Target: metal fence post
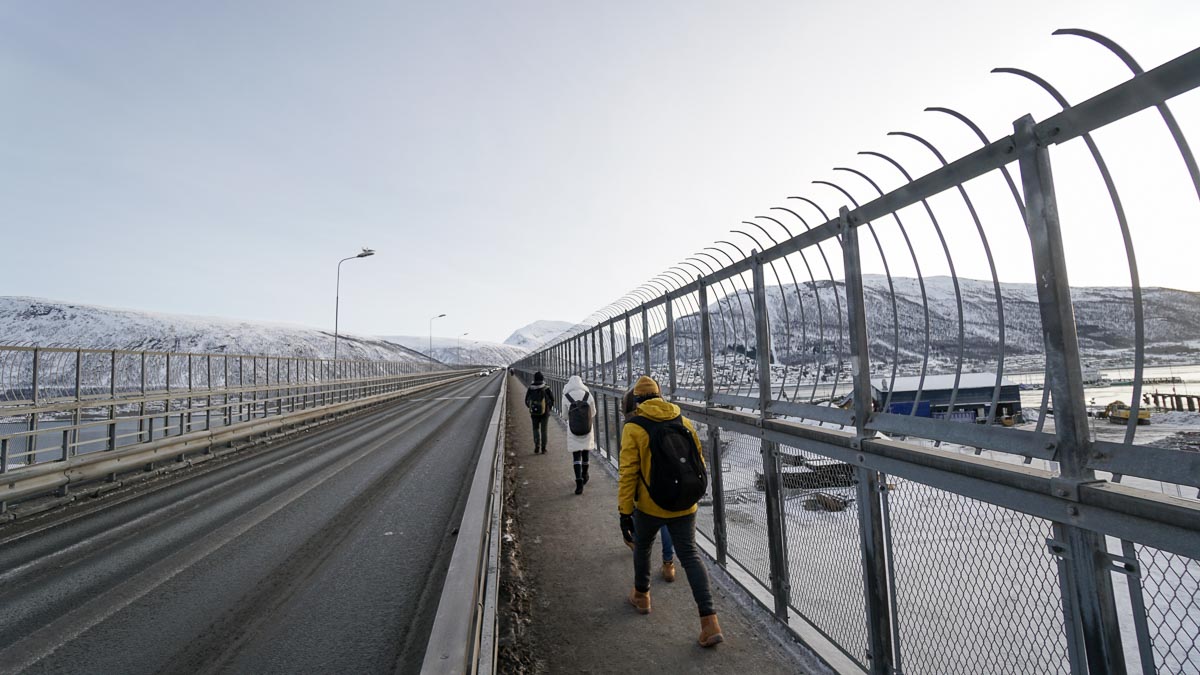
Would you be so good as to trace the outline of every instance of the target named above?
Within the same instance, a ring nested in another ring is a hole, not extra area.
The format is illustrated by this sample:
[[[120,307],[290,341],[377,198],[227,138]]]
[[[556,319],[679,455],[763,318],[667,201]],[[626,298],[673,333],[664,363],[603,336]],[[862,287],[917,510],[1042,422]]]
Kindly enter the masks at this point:
[[[760,446],[765,484],[765,494],[771,590],[775,603],[775,616],[786,621],[790,599],[790,576],[788,565],[778,444],[761,438]],[[768,417],[767,409],[771,400],[770,339],[763,261],[757,251],[752,251],[753,304],[756,338],[756,358],[758,369],[758,389],[759,427]]]
[[[108,435],[107,450],[115,450],[117,442],[117,438],[116,405],[115,406],[116,392],[117,360],[118,356],[117,350],[111,350],[109,398],[113,403],[109,408],[108,414],[110,423],[108,429]]]
[[[1079,484],[1095,481],[1095,473],[1086,467],[1092,452],[1084,395],[1078,343],[1048,149],[1035,137],[1033,118],[1027,115],[1014,122],[1014,141],[1017,149],[1035,272],[1046,354],[1046,370],[1053,399],[1056,441],[1055,458],[1061,467],[1055,495],[1077,503]],[[1081,630],[1088,672],[1124,674],[1126,670],[1105,537],[1072,524],[1079,514],[1078,506],[1066,505],[1063,521],[1054,523],[1056,540],[1049,545],[1062,556],[1065,578],[1060,578],[1068,637],[1076,624]]]
[[[664,294],[665,306],[667,351],[668,371],[668,391],[673,397],[677,389],[677,374],[674,317],[673,310],[673,303],[668,293]]]
[[[643,365],[646,375],[653,377],[652,373],[651,362],[650,338],[647,307],[644,303],[641,308],[642,335],[643,357]]]
[[[193,398],[192,394],[194,390],[193,375],[193,356],[190,352],[187,356],[187,365],[188,371],[187,384],[188,388],[187,407],[187,419],[185,428],[181,418],[181,433],[192,431],[193,421]]]
[[[140,392],[139,411],[138,434],[138,441],[143,443],[143,433],[146,426],[146,399],[147,377],[146,369],[147,355],[143,350],[140,355]]]
[[[715,424],[709,424],[709,437],[713,466],[709,468],[712,475],[712,485],[714,532],[718,564],[723,567],[727,566],[728,543],[726,522],[725,495],[723,484],[723,470],[721,457],[719,427]],[[703,369],[703,394],[706,410],[713,408],[714,380],[712,350],[711,319],[708,303],[707,287],[702,277],[697,277],[697,283],[700,318],[700,334]]]
[[[893,673],[894,663],[891,618],[892,600],[886,565],[887,546],[881,492],[885,481],[880,473],[860,466],[856,468],[857,494],[865,605],[867,620],[870,672],[885,675]],[[855,436],[853,447],[859,450],[862,440],[875,435],[865,427],[874,408],[870,375],[869,338],[867,333],[861,262],[857,229],[850,224],[847,207],[842,206],[839,213],[839,229],[844,259],[853,397]]]
[[[624,314],[625,344],[625,348],[624,352],[626,365],[626,382],[627,386],[632,387],[634,383],[633,374],[632,347],[631,320],[631,312],[627,311]]]
[[[82,421],[81,409],[82,405],[82,349],[75,351],[75,371],[74,394],[75,404],[72,419],[73,429],[71,433],[71,443],[69,447],[65,443],[66,437],[64,436],[63,460],[78,453],[79,433],[79,426]],[[64,485],[63,494],[67,491]]]
[[[619,382],[617,373],[616,342],[615,330],[616,326],[616,322],[615,319],[609,321],[610,350],[610,358],[612,377],[612,384],[615,386]]]
[[[212,376],[212,354],[205,354],[206,368],[206,382],[208,391],[205,400],[205,430],[210,430],[212,426],[212,393],[213,389]]]
[[[711,318],[708,300],[707,287],[702,278],[697,277],[698,301],[700,313],[700,332],[702,359],[703,397],[707,408],[711,408],[713,404],[714,385],[713,361],[711,327]]]
[[[588,358],[588,379],[592,381],[597,380],[595,367],[598,362],[597,355],[597,329],[591,329],[589,333],[590,348]]]
[[[36,409],[40,399],[40,348],[36,347],[33,350],[33,357],[31,377],[32,391],[32,403]],[[26,465],[36,463],[38,435],[35,433],[28,435],[25,448],[27,453],[25,461]],[[39,416],[36,412],[29,416],[28,430],[36,433],[39,423]]]

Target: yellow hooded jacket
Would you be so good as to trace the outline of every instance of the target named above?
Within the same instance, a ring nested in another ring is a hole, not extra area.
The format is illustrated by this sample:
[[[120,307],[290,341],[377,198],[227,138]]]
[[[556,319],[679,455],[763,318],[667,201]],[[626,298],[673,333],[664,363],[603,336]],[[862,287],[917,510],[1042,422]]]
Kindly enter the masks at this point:
[[[618,501],[619,512],[625,515],[632,514],[634,508],[648,515],[664,519],[684,516],[697,512],[696,504],[684,511],[670,511],[660,508],[651,498],[642,484],[642,479],[649,483],[651,460],[648,432],[636,424],[625,424],[622,433],[620,456]],[[661,398],[653,398],[640,403],[635,414],[656,421],[668,421],[680,415],[680,407]],[[680,418],[689,431],[698,448],[702,447],[691,420]]]

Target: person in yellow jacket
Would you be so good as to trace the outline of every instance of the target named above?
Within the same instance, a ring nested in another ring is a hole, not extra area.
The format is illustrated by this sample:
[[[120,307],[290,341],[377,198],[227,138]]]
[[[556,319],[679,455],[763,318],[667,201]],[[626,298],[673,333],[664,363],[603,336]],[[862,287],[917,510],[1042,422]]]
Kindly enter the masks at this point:
[[[634,422],[627,422],[622,429],[619,476],[618,505],[622,531],[634,530],[634,586],[628,601],[640,614],[648,614],[651,610],[649,591],[651,550],[660,527],[666,525],[674,543],[675,555],[684,570],[699,611],[701,630],[698,640],[701,646],[710,647],[724,640],[713,605],[710,581],[695,540],[695,524],[696,504],[682,511],[669,511],[658,506],[648,493],[651,464],[650,437],[646,430]],[[678,418],[688,430],[699,451],[701,445],[692,423],[681,415],[679,407],[663,399],[657,382],[648,376],[642,376],[634,384],[633,393],[638,403],[635,415],[654,422],[666,422]]]

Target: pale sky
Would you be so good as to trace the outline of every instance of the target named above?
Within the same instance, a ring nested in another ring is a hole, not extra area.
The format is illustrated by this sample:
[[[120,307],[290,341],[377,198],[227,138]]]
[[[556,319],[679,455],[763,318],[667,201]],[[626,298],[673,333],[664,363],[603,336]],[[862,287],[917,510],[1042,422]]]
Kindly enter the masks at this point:
[[[336,261],[370,245],[379,255],[343,265],[341,330],[369,334],[425,334],[430,316],[445,312],[435,332],[497,341],[534,319],[578,320],[794,193],[809,195],[833,213],[846,200],[813,179],[836,179],[865,201],[871,189],[832,166],[860,167],[890,190],[901,182],[890,167],[856,152],[882,149],[921,175],[937,165],[926,149],[885,133],[903,128],[923,134],[954,159],[977,144],[959,123],[921,109],[942,104],[969,114],[994,138],[1026,111],[1043,120],[1058,108],[1029,82],[988,72],[994,66],[1021,66],[1044,76],[1076,103],[1128,77],[1123,65],[1100,47],[1078,38],[1050,36],[1055,27],[1086,27],[1118,40],[1148,68],[1200,46],[1200,2],[791,2],[300,2],[41,1],[0,3],[0,225],[7,252],[0,295],[25,295],[135,309],[291,322],[331,329]],[[1130,214],[1143,284],[1199,290],[1200,205],[1160,119],[1149,113],[1097,134]],[[1053,156],[1075,285],[1128,285],[1123,248],[1095,171],[1076,142]],[[1012,206],[994,186],[980,185],[978,199],[1005,280],[1029,281],[1028,245]],[[1200,148],[1200,92],[1171,102],[1194,148]],[[983,278],[966,241],[959,273]]]

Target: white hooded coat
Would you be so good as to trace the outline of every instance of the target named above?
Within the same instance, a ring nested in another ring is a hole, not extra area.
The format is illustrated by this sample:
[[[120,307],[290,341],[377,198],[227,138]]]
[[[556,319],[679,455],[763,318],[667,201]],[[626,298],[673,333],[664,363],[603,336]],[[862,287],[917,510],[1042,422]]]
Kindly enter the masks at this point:
[[[566,397],[567,393],[576,401],[582,401],[585,395],[589,395],[587,403],[590,407],[590,411],[592,419],[592,428],[590,433],[582,436],[571,434],[568,426],[567,435],[567,450],[571,452],[592,450],[596,448],[595,439],[597,408],[595,397],[590,395],[590,391],[583,383],[579,376],[572,376],[565,385],[563,391],[563,396],[560,408],[562,418],[567,421],[570,404]]]

